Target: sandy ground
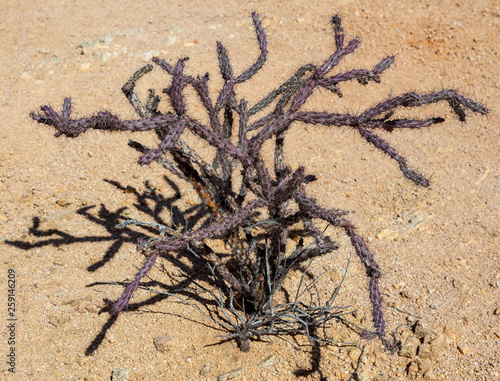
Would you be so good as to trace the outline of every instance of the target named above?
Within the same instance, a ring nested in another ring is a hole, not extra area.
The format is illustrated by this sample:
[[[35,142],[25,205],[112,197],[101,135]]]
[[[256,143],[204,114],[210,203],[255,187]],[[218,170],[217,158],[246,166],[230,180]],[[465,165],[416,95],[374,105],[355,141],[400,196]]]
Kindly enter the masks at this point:
[[[125,144],[132,135],[88,133],[75,140],[53,138],[53,131],[29,120],[28,113],[47,103],[59,109],[65,96],[72,96],[75,115],[86,115],[99,110],[111,110],[124,118],[136,118],[120,89],[132,73],[156,54],[172,62],[188,55],[187,71],[192,74],[211,73],[214,91],[220,83],[215,48],[216,40],[224,41],[238,73],[250,64],[258,53],[249,13],[256,9],[264,19],[270,54],[264,70],[238,91],[252,103],[286,80],[301,64],[322,62],[335,48],[328,21],[337,11],[343,16],[347,40],[359,35],[362,45],[338,69],[370,68],[387,55],[396,53],[396,64],[383,75],[382,83],[362,87],[355,83],[344,86],[344,99],[321,91],[308,106],[318,109],[358,112],[392,94],[452,87],[487,104],[491,112],[487,117],[472,115],[465,124],[458,121],[446,104],[421,109],[412,115],[444,115],[446,122],[424,131],[405,131],[384,135],[413,165],[432,177],[430,189],[419,189],[401,176],[395,164],[348,130],[297,126],[287,138],[287,156],[292,165],[303,164],[320,179],[307,188],[324,206],[352,211],[349,217],[369,243],[383,272],[381,285],[389,331],[396,331],[407,347],[398,354],[391,354],[376,340],[364,342],[340,325],[329,333],[340,341],[353,340],[367,345],[358,373],[360,380],[492,380],[500,378],[499,149],[499,84],[498,79],[499,3],[491,0],[437,1],[184,1],[180,2],[132,1],[46,1],[4,1],[0,11],[0,106],[0,217],[2,300],[1,378],[5,380],[105,380],[135,380],[212,379],[241,367],[240,371],[227,376],[239,380],[350,379],[360,354],[359,348],[333,346],[322,348],[319,356],[291,338],[253,342],[250,353],[241,353],[234,342],[218,344],[220,332],[196,311],[169,298],[151,301],[152,294],[140,289],[134,302],[150,301],[113,319],[101,309],[120,295],[123,286],[108,283],[130,280],[144,259],[135,250],[135,237],[114,231],[118,216],[143,217],[136,195],[145,195],[142,206],[160,202],[165,219],[172,210],[184,210],[200,202],[194,193],[177,181],[183,197],[177,200],[160,167],[138,167],[136,153]],[[362,266],[354,255],[337,303],[358,310],[351,319],[370,329],[370,305]],[[344,236],[336,236],[342,248],[314,264],[327,270],[324,289],[336,286],[352,249]],[[8,279],[9,270],[16,275],[15,375],[8,371]],[[138,87],[142,95],[148,87],[164,88],[166,78],[158,69]],[[170,262],[162,261],[151,272],[152,279],[168,283],[166,272],[176,270]],[[161,352],[154,344],[155,338],[167,337],[167,347]],[[408,328],[420,319],[420,330]]]

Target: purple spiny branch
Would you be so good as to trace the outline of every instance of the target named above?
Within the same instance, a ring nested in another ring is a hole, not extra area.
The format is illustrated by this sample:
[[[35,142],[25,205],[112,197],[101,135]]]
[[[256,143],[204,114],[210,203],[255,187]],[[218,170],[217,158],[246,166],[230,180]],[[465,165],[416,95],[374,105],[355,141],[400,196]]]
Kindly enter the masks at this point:
[[[159,251],[153,251],[142,267],[136,275],[134,281],[129,284],[121,296],[116,302],[113,307],[113,312],[118,313],[122,311],[126,307],[132,296],[134,294],[138,287],[142,278],[146,276],[147,274],[152,268],[159,254]]]
[[[420,95],[414,92],[410,92],[394,98],[391,98],[378,104],[360,115],[360,124],[371,119],[378,115],[391,111],[400,106],[407,107],[419,107],[425,105],[436,103],[443,100],[447,101],[455,112],[459,117],[460,121],[465,121],[465,115],[462,106],[469,109],[474,112],[477,112],[484,115],[488,114],[488,109],[479,103],[471,99],[465,97],[459,94],[454,90],[449,89]]]
[[[106,130],[111,131],[123,131],[134,132],[161,129],[166,128],[177,120],[177,116],[170,113],[149,118],[138,120],[120,121],[118,117],[108,112],[99,112],[94,116],[76,119],[70,119],[71,109],[71,99],[65,98],[61,115],[54,111],[52,107],[48,106],[41,106],[41,110],[43,114],[30,113],[30,117],[37,122],[54,127],[57,131],[55,135],[57,137],[64,134],[68,137],[76,137],[90,129]]]
[[[355,69],[345,73],[341,73],[318,81],[318,84],[323,87],[334,86],[341,82],[345,82],[353,79],[357,79],[360,84],[366,85],[370,80],[379,83],[380,81],[380,74],[391,66],[394,61],[394,56],[389,56],[384,59],[372,70]]]
[[[251,161],[250,157],[239,148],[233,145],[229,140],[222,137],[216,133],[211,131],[205,126],[194,119],[188,118],[188,125],[192,130],[196,134],[206,141],[211,145],[220,150],[241,161],[245,165],[250,165]]]
[[[304,212],[311,213],[313,217],[322,219],[337,227],[342,227],[350,238],[353,245],[359,257],[364,264],[366,269],[367,275],[370,279],[370,285],[369,289],[371,302],[373,307],[373,320],[379,336],[386,341],[385,343],[388,348],[394,348],[395,344],[388,343],[385,338],[385,322],[383,318],[382,305],[382,301],[378,285],[378,278],[381,276],[378,264],[374,260],[373,256],[361,236],[356,233],[354,227],[350,222],[343,218],[336,212],[327,211],[316,204],[315,200],[306,196],[302,192],[296,191],[294,194],[295,199]]]
[[[337,50],[342,49],[344,44],[344,30],[342,26],[341,19],[337,14],[331,18],[330,23],[332,24],[334,33],[334,37],[336,45]]]
[[[429,180],[427,179],[421,174],[413,170],[409,169],[406,159],[397,153],[397,151],[384,140],[374,133],[361,126],[357,129],[361,136],[366,139],[366,140],[398,162],[401,171],[404,175],[406,177],[412,181],[417,185],[428,187],[430,184]]]
[[[227,51],[221,42],[217,42],[217,52],[219,62],[219,66],[222,78],[223,78],[226,82],[231,80],[234,78],[232,69]]]
[[[172,82],[170,87],[164,90],[165,93],[169,95],[172,106],[176,112],[180,116],[186,114],[186,107],[184,99],[182,92],[185,86],[191,82],[191,78],[183,75],[184,65],[184,61],[187,59],[179,59],[173,72]]]
[[[139,160],[139,165],[149,165],[155,160],[160,158],[176,144],[187,125],[187,120],[182,117],[176,121],[165,136],[163,140],[160,144],[158,149],[151,150],[142,156]]]
[[[340,61],[347,55],[353,53],[355,49],[359,46],[360,42],[358,38],[354,38],[356,39],[351,40],[345,48],[339,49],[334,53],[318,68],[314,74],[314,78],[321,78],[329,72],[330,72],[333,67],[337,66]]]
[[[267,58],[267,43],[266,36],[259,17],[257,13],[253,11],[252,16],[253,20],[257,39],[259,46],[261,52],[256,62],[248,69],[236,78],[235,82],[238,83],[246,82],[248,80],[260,70],[264,64]]]

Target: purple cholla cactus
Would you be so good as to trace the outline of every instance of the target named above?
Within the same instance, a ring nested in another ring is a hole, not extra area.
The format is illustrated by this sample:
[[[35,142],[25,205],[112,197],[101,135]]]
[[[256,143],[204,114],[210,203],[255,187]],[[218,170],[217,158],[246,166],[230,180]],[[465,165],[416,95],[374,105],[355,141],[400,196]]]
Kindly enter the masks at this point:
[[[41,106],[42,114],[30,113],[32,119],[56,129],[56,136],[76,137],[90,129],[136,132],[154,130],[160,142],[157,148],[149,148],[130,140],[129,145],[141,153],[138,163],[144,166],[156,162],[175,175],[191,184],[208,210],[210,222],[195,230],[173,230],[159,224],[128,220],[118,226],[124,227],[129,224],[154,226],[160,230],[160,236],[143,239],[139,245],[147,258],[144,264],[112,308],[116,314],[126,307],[140,283],[159,258],[172,251],[190,255],[206,265],[219,294],[192,280],[196,285],[211,294],[224,313],[221,321],[211,319],[229,333],[224,338],[237,340],[242,350],[249,350],[249,340],[264,335],[303,333],[314,343],[328,343],[330,339],[316,335],[320,327],[340,316],[338,308],[331,305],[336,294],[324,305],[308,305],[299,301],[299,289],[295,301],[276,305],[272,297],[281,289],[284,278],[294,266],[334,251],[338,246],[312,220],[323,221],[346,232],[368,275],[375,332],[363,332],[363,337],[379,336],[388,349],[395,349],[396,343],[387,340],[378,281],[382,273],[366,244],[342,211],[325,209],[306,193],[306,185],[316,179],[301,166],[295,169],[289,168],[284,157],[284,143],[287,131],[297,122],[354,129],[367,141],[396,161],[403,175],[418,185],[428,187],[429,180],[408,166],[406,159],[376,133],[377,128],[392,132],[396,129],[419,129],[443,122],[442,118],[414,119],[395,119],[392,112],[399,107],[417,107],[446,100],[461,121],[465,121],[467,110],[485,115],[489,112],[483,105],[452,90],[444,90],[423,94],[411,92],[385,100],[357,115],[308,111],[301,108],[317,88],[324,88],[341,97],[340,84],[355,79],[362,85],[380,81],[380,75],[394,63],[394,56],[385,57],[371,70],[355,70],[331,75],[331,70],[347,55],[353,53],[360,43],[358,37],[344,44],[344,33],[340,16],[331,18],[336,49],[321,65],[306,64],[278,88],[253,105],[235,95],[236,86],[251,79],[264,65],[267,55],[266,37],[258,15],[254,12],[253,17],[260,54],[255,63],[239,75],[234,73],[228,54],[222,43],[217,43],[219,66],[224,83],[215,102],[210,98],[207,83],[210,75],[192,76],[184,73],[186,58],[178,60],[174,65],[156,57],[151,60],[171,77],[170,86],[163,90],[169,99],[172,111],[162,113],[157,109],[161,98],[151,89],[145,105],[134,94],[135,83],[154,68],[149,64],[137,71],[122,89],[139,116],[139,120],[121,120],[110,112],[101,112],[87,118],[71,119],[71,99],[65,98],[60,115],[49,106]],[[216,149],[216,156],[210,163],[181,139],[186,128]],[[194,89],[208,116],[209,123],[205,124],[188,115],[184,89],[189,86]],[[292,230],[298,228],[313,242],[306,247],[302,238],[291,253],[285,250]],[[225,261],[210,245],[210,239],[222,239],[231,247],[231,258]],[[274,143],[274,162],[269,168],[262,159],[261,150],[264,143],[271,139]],[[269,110],[264,116],[255,117],[262,110]],[[234,179],[237,175],[241,181],[236,185]]]

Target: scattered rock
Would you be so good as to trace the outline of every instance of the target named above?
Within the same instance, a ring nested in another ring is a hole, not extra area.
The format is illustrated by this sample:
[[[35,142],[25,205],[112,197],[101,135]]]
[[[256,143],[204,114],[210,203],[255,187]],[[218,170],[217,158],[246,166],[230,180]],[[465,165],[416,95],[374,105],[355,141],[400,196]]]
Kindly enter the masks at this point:
[[[352,348],[348,351],[348,355],[350,359],[354,362],[357,362],[361,353],[361,350],[358,348]]]
[[[121,368],[116,368],[112,370],[112,375],[111,380],[114,381],[128,381],[129,379],[129,371],[125,369]]]
[[[81,63],[77,64],[77,70],[80,72],[86,72],[90,71],[91,67],[91,66],[89,62],[83,62],[85,63]],[[86,176],[83,175],[81,176],[80,177],[81,180],[83,176],[85,178],[82,180],[86,180]]]
[[[414,332],[416,336],[422,340],[422,342],[427,343],[435,339],[440,332],[442,332],[442,328],[428,321],[419,320],[416,325]]]
[[[89,313],[94,313],[98,312],[98,308],[94,303],[91,297],[89,296],[73,299],[63,303],[64,305],[68,305],[72,307],[76,312],[82,313],[91,312]]]
[[[59,314],[51,316],[48,320],[50,324],[58,328],[65,325],[66,324],[71,320],[69,314],[63,313],[64,314]]]
[[[112,42],[114,39],[114,37],[109,33],[104,34],[99,40],[102,43],[108,44]]]
[[[407,228],[408,231],[412,230],[417,229],[419,230],[423,228],[425,223],[432,219],[432,216],[424,213],[420,213],[416,212],[411,218],[408,223]]]
[[[270,368],[276,359],[276,356],[274,355],[272,355],[268,357],[258,365],[261,367],[264,368]]]
[[[447,344],[449,344],[453,342],[457,342],[458,340],[458,334],[451,328],[447,326],[446,328],[445,326],[444,332],[446,335],[446,340]]]
[[[449,336],[449,329],[438,324],[427,320],[411,320],[413,331],[409,329],[404,330],[401,335],[402,344],[398,354],[400,357],[401,370],[405,368],[410,380],[420,380],[424,379],[431,380],[437,380],[437,376],[432,372],[433,364],[436,358],[452,340]],[[409,363],[407,359],[411,360]]]
[[[422,376],[424,375],[432,369],[432,361],[429,359],[419,359],[417,360],[418,368],[418,374],[419,372]]]
[[[429,305],[429,308],[434,309],[439,309],[441,307],[441,303],[434,301],[435,302],[431,302]]]
[[[417,358],[416,360],[411,362],[408,367],[407,370],[408,376],[413,380],[418,380],[423,378],[426,374],[432,370],[432,361],[429,359],[425,359]]]
[[[84,55],[87,54],[92,51],[95,45],[95,42],[91,40],[87,40],[80,43],[78,47],[80,50],[80,54]]]
[[[373,379],[374,373],[372,369],[365,369],[358,373],[358,375],[357,379],[360,381],[372,381]]]
[[[495,315],[500,315],[500,308],[496,308],[493,313]]]
[[[110,59],[111,58],[118,56],[118,53],[114,52],[115,53],[108,52],[104,52],[101,54],[96,54],[99,52],[94,52],[94,57],[98,59],[101,59],[103,63]]]
[[[243,368],[238,368],[229,372],[222,374],[217,377],[217,381],[226,381],[232,379],[236,377],[244,372],[244,368],[242,367]]]
[[[462,344],[459,344],[457,347],[459,351],[462,355],[466,355],[470,353],[471,351],[472,350],[468,347]]]
[[[411,291],[407,290],[404,290],[400,292],[400,295],[405,298],[412,300],[414,300],[416,297],[415,293]]]
[[[424,377],[426,380],[435,381],[439,380],[438,376],[436,374],[435,375],[431,369],[430,371],[426,372]]]
[[[385,375],[381,375],[383,376],[378,376],[374,378],[373,377],[373,381],[400,381],[400,380],[394,377]]]
[[[177,40],[177,37],[175,36],[168,36],[168,37],[164,39],[164,43],[167,45],[171,46],[176,44]]]
[[[398,283],[395,283],[391,286],[397,290],[401,290],[402,289],[407,285],[406,282],[402,281]]]
[[[139,29],[133,28],[127,28],[129,29],[120,30],[122,31],[118,32],[118,35],[126,37],[130,37],[135,38],[139,37],[141,35],[141,31]]]
[[[25,81],[29,81],[33,79],[34,78],[25,72],[23,72],[19,77],[21,80]]]
[[[418,372],[418,365],[415,361],[411,361],[413,362],[410,362],[407,368],[407,372],[408,376],[412,378],[416,377],[416,376]]]
[[[440,354],[444,349],[447,344],[449,339],[445,333],[440,333],[436,338],[430,342],[432,356],[434,357]]]
[[[57,229],[61,227],[58,225],[64,221],[72,220],[75,216],[79,208],[73,208],[69,209],[66,209],[54,214],[51,216],[47,218],[47,228],[50,229]]]
[[[203,366],[203,367],[200,371],[200,375],[204,377],[208,377],[207,376],[210,372],[212,367],[211,363],[207,363],[207,364]]]
[[[463,292],[465,288],[464,283],[462,281],[458,279],[454,279],[452,282],[453,287],[458,290],[458,291]]]
[[[418,348],[418,357],[422,359],[430,359],[432,356],[431,345],[427,343],[422,343]]]
[[[379,239],[395,240],[399,235],[399,233],[390,228],[388,228],[382,230],[375,235],[376,238]]]
[[[494,288],[500,288],[500,280],[494,280],[490,282],[489,285]]]
[[[66,207],[72,204],[72,202],[68,200],[64,199],[58,199],[56,202],[56,204],[62,207]]]
[[[168,336],[158,336],[160,337],[155,337],[153,341],[157,351],[162,352],[167,352],[171,350],[171,343],[172,337]]]
[[[416,356],[417,351],[419,344],[420,346],[420,341],[418,338],[414,337],[410,337],[405,341],[403,342],[400,350],[399,351],[399,356],[400,356],[412,359]]]

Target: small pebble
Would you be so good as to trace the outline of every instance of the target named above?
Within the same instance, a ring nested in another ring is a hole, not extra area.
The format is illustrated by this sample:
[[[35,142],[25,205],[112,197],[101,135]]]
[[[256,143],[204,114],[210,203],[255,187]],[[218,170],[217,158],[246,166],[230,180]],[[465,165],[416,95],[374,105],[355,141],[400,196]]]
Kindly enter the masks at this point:
[[[488,284],[492,287],[495,288],[500,288],[500,280],[494,280],[496,281],[492,281]]]
[[[434,357],[441,353],[444,349],[449,339],[445,333],[440,333],[434,340],[430,342],[432,355]]]
[[[458,345],[457,347],[459,351],[462,355],[466,355],[470,353],[471,351],[472,350],[468,347],[463,345]]]
[[[348,353],[349,358],[353,361],[358,361],[358,359],[361,353],[361,350],[357,348],[353,348],[349,350]]]
[[[110,33],[106,33],[105,35],[100,38],[100,42],[107,44],[111,43],[114,39],[114,38]]]
[[[408,299],[412,300],[416,298],[415,294],[412,292],[408,290],[404,290],[400,292],[400,295],[405,298]]]
[[[412,378],[416,376],[418,372],[419,368],[417,363],[414,361],[411,361],[407,367],[407,370],[408,376]]]
[[[217,378],[218,381],[226,381],[232,379],[236,377],[244,372],[244,368],[238,368],[236,369],[231,371],[220,375]]]
[[[438,380],[438,376],[436,374],[435,375],[431,369],[430,371],[426,372],[424,376],[425,379],[428,380],[432,381],[436,381]]]
[[[432,369],[432,361],[429,359],[419,359],[417,360],[418,368],[418,372],[422,375],[423,375],[428,372]]]
[[[418,349],[418,356],[423,359],[427,359],[432,357],[431,345],[426,343],[422,344],[421,344]]]
[[[441,305],[439,302],[432,302],[429,304],[429,308],[432,309],[439,309]]]
[[[211,370],[211,363],[207,363],[200,371],[200,375],[204,377],[207,377]]]
[[[410,221],[408,222],[407,229],[409,231],[416,229],[421,229],[425,224],[428,221],[432,218],[432,216],[422,213],[417,213],[412,216],[412,217]]]
[[[160,352],[167,352],[171,350],[171,343],[172,337],[168,336],[158,336],[160,337],[155,337],[153,341],[155,346],[156,350]]]
[[[65,199],[58,199],[56,202],[56,204],[62,207],[65,207],[71,205],[71,201],[69,201]]]
[[[405,357],[410,359],[414,357],[415,357],[420,341],[418,338],[414,337],[409,337],[401,346],[400,350],[399,351],[399,356]]]
[[[80,48],[80,54],[84,55],[88,53],[94,48],[95,44],[95,42],[91,40],[87,40],[89,41],[84,41],[79,44],[78,48]]]
[[[274,362],[276,358],[276,356],[275,355],[271,355],[259,364],[260,367],[265,368],[270,368]]]
[[[418,321],[415,327],[415,333],[417,337],[421,339],[426,343],[431,341],[435,339],[440,330],[437,326],[427,321],[423,321],[421,320],[419,321]]]
[[[121,368],[114,368],[112,372],[112,381],[128,381],[129,379],[129,371],[125,369]]]

